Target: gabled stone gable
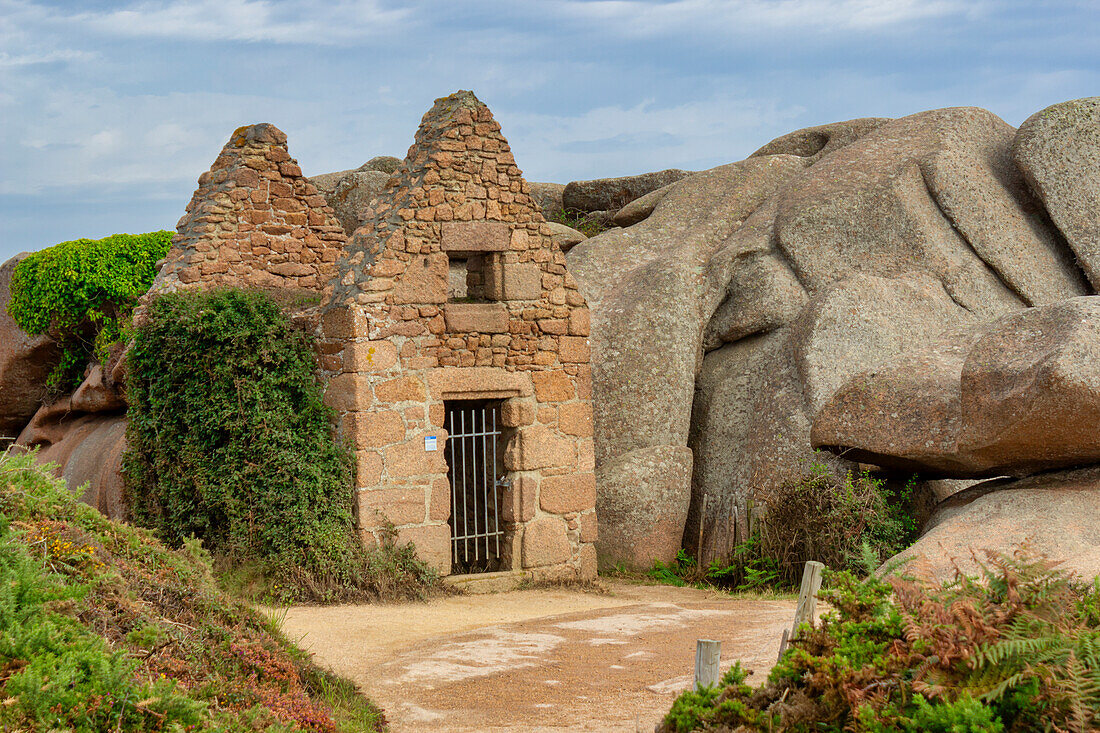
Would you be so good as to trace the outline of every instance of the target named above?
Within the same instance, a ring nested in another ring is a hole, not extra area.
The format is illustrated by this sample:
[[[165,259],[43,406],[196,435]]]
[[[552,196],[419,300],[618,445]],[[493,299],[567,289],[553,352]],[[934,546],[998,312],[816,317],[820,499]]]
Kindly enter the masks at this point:
[[[227,285],[270,289],[301,288],[320,290],[334,274],[336,261],[346,242],[346,236],[322,195],[304,178],[296,161],[289,155],[286,134],[268,123],[237,128],[209,170],[199,177],[199,185],[178,224],[170,252],[150,292],[154,294],[189,287]]]
[[[501,419],[508,435],[503,464],[512,483],[502,511],[510,532],[512,568],[553,575],[594,576],[596,527],[587,307],[491,113],[470,91],[440,99],[424,117],[407,156],[352,237],[325,296],[322,351],[330,382],[326,400],[341,413],[343,428],[356,447],[359,524],[368,542],[388,520],[397,526],[399,538],[415,541],[420,554],[446,572],[450,569],[449,527],[451,497],[445,460],[444,402],[449,400],[502,399]],[[468,259],[481,269],[467,282],[481,302],[449,302],[448,261]],[[439,452],[426,452],[424,438],[437,436]]]

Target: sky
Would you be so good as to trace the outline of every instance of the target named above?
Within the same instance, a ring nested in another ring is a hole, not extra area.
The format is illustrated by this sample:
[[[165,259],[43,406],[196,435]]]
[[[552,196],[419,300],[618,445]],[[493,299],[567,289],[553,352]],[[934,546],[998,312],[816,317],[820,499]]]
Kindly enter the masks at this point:
[[[980,106],[1016,125],[1050,104],[1100,93],[1100,0],[1033,2],[962,0],[427,0],[414,1],[274,0],[0,0],[0,259],[70,239],[174,228],[197,183],[236,127],[270,121],[288,134],[290,152],[308,175],[357,167],[377,154],[404,157],[420,119],[437,97],[470,88],[493,110],[528,180],[560,182],[640,173],[667,168],[703,169],[742,159],[774,137],[802,127],[867,116],[897,117],[946,106]]]

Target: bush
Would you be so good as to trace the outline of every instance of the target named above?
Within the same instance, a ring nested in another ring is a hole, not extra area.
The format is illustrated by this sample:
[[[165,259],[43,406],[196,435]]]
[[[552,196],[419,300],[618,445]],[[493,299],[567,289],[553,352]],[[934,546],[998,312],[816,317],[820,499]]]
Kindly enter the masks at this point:
[[[750,530],[749,538],[736,544],[729,555],[701,566],[682,549],[675,561],[667,565],[658,561],[649,576],[671,584],[707,584],[733,589],[740,592],[798,587],[805,562],[815,559],[831,568],[869,574],[883,562],[908,546],[917,536],[917,525],[912,515],[911,498],[915,477],[898,489],[867,472],[849,473],[841,477],[829,473],[822,464],[815,464],[807,475],[781,485],[769,493],[766,503],[756,507],[749,502],[743,515]]]
[[[660,729],[679,732],[717,726],[749,731],[973,731],[1094,730],[1100,721],[1100,581],[1084,586],[1054,569],[1054,565],[1021,552],[1014,558],[991,555],[977,578],[960,574],[951,582],[936,587],[898,578],[857,580],[850,572],[831,573],[821,597],[833,609],[824,614],[819,628],[805,629],[769,674],[767,683],[757,691],[733,679],[704,695],[685,693],[675,704]]]
[[[910,500],[915,478],[897,490],[867,472],[850,472],[839,478],[819,465],[813,467],[808,475],[781,485],[767,497],[762,518],[756,524],[758,536],[749,540],[757,544],[754,551],[775,564],[779,582],[792,585],[799,582],[805,561],[816,560],[835,570],[844,569],[856,572],[871,572],[879,564],[907,547],[916,537],[918,528],[912,514]]]
[[[334,439],[331,411],[322,404],[322,387],[310,338],[294,326],[266,294],[225,290],[209,293],[167,294],[150,303],[147,323],[136,332],[128,363],[129,420],[124,470],[129,508],[136,522],[154,528],[169,544],[178,545],[194,535],[228,567],[252,566],[286,600],[347,600],[365,597],[419,595],[439,580],[409,549],[385,543],[380,551],[366,552],[357,537],[353,516],[352,453]]]
[[[0,729],[25,731],[274,730],[381,730],[385,721],[379,710],[357,694],[353,684],[311,665],[305,654],[291,646],[255,611],[220,592],[213,580],[207,555],[195,541],[176,552],[169,551],[146,531],[109,521],[92,508],[76,502],[62,481],[54,478],[48,468],[36,465],[34,454],[0,454]]]
[[[614,227],[593,214],[570,210],[559,212],[549,218],[548,221],[559,223],[579,231],[590,238],[595,236]]]
[[[34,253],[19,262],[12,275],[8,311],[20,328],[32,335],[48,333],[62,345],[62,362],[50,376],[50,386],[56,389],[74,386],[82,379],[84,365],[90,356],[103,360],[108,346],[120,339],[123,326],[137,301],[150,287],[156,275],[156,262],[167,255],[173,234],[166,230],[139,235],[119,234],[99,240],[80,239],[61,243]]]

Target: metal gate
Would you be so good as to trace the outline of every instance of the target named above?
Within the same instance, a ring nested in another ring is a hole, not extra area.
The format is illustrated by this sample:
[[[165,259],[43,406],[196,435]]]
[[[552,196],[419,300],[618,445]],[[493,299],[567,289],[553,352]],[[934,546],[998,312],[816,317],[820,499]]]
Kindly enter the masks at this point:
[[[497,571],[501,569],[504,532],[499,510],[503,505],[501,491],[507,482],[498,478],[501,474],[499,463],[498,444],[501,433],[499,426],[499,402],[457,402],[446,404],[446,426],[448,431],[447,458],[452,495],[450,524],[452,540],[452,560],[455,574]]]

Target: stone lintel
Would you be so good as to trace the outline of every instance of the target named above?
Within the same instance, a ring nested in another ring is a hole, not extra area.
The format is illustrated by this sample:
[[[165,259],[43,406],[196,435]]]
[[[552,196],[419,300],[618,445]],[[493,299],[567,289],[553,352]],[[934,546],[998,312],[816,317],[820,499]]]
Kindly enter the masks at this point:
[[[508,324],[509,316],[507,308],[503,303],[446,303],[444,307],[444,315],[446,328],[449,333],[478,333],[489,334],[509,332]]]
[[[505,251],[510,249],[511,233],[510,225],[503,222],[477,221],[462,221],[460,222],[444,222],[442,226],[441,249],[445,252],[463,252],[467,253]]]
[[[433,399],[470,399],[493,398],[505,399],[513,397],[532,395],[533,391],[530,375],[522,372],[511,372],[495,367],[453,367],[449,368],[431,370],[427,376],[430,394]]]

